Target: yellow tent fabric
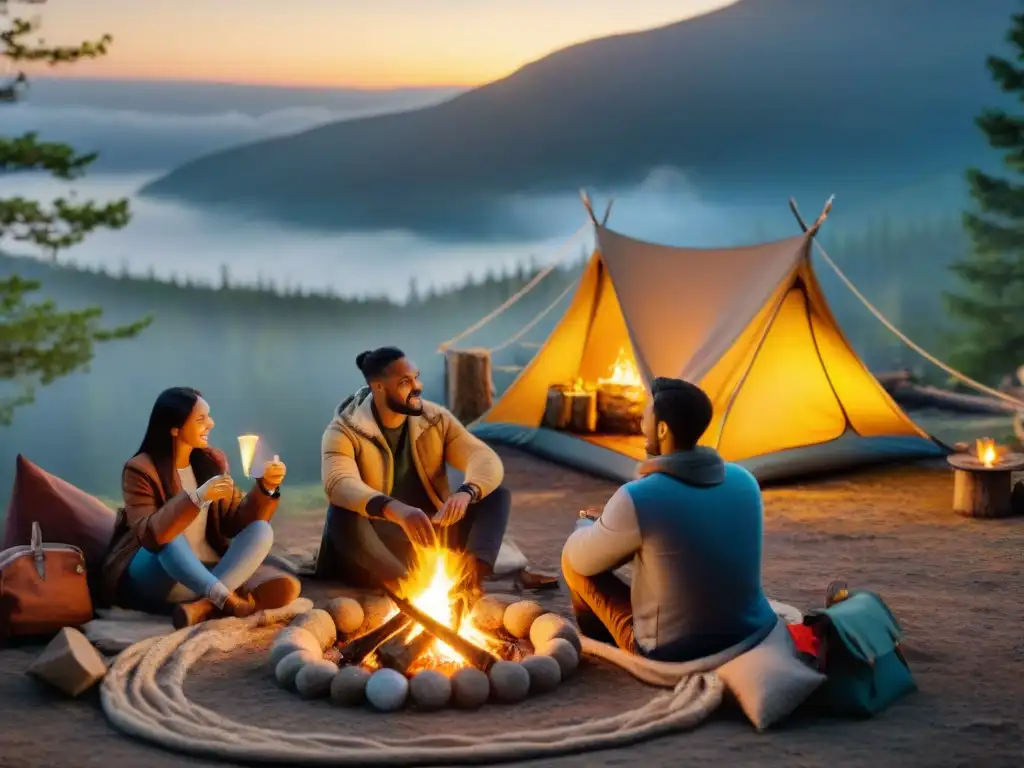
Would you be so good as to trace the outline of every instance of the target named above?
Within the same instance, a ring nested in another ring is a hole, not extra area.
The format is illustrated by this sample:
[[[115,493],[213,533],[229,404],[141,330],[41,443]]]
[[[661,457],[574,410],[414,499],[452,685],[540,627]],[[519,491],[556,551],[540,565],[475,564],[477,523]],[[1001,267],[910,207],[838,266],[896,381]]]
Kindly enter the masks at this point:
[[[946,450],[911,420],[876,381],[846,340],[829,308],[810,262],[810,238],[806,235],[754,246],[728,249],[686,249],[638,241],[596,225],[597,248],[583,272],[570,305],[545,344],[492,408],[471,428],[481,437],[509,442],[599,474],[627,478],[645,454],[641,437],[581,436],[539,429],[551,385],[606,377],[620,349],[629,350],[646,382],[657,376],[679,377],[700,384],[712,399],[716,416],[701,442],[717,448],[726,460],[743,463],[764,480],[888,459],[941,455]]]

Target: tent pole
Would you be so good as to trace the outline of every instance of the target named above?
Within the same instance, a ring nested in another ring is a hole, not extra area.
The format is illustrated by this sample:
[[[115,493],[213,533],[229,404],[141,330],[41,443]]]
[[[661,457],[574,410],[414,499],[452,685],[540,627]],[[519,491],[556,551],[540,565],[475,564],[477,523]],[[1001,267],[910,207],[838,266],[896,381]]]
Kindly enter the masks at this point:
[[[586,190],[580,188],[580,198],[591,220],[595,226],[599,225],[590,200]]]
[[[814,237],[826,219],[831,210],[835,196],[833,193],[828,199],[814,224],[809,227],[803,218],[793,197],[789,197],[789,206],[803,232]]]
[[[601,221],[601,225],[603,228],[607,224],[613,205],[615,201],[615,198],[611,198],[608,203]]]

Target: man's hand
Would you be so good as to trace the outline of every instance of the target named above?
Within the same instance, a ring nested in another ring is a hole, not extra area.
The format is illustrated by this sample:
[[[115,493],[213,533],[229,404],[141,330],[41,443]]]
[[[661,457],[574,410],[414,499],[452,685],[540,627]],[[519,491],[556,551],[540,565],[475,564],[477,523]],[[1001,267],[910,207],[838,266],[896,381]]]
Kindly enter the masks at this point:
[[[399,525],[413,543],[425,547],[433,547],[436,542],[435,533],[430,519],[423,510],[403,503],[393,499],[385,507],[383,511],[384,518]]]
[[[282,483],[286,475],[286,466],[276,454],[272,460],[265,463],[261,479],[264,487],[269,493],[274,493]]]
[[[448,527],[458,522],[465,516],[468,506],[471,501],[471,496],[465,492],[457,492],[450,495],[443,506],[434,516],[433,520],[442,527]]]

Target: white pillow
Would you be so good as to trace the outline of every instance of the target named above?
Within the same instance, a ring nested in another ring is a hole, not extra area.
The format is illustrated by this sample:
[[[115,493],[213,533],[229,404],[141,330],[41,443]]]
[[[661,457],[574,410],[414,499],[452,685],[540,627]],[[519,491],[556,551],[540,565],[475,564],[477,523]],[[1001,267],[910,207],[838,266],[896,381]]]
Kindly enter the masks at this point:
[[[746,715],[759,731],[764,731],[788,716],[816,690],[827,679],[824,675],[806,665],[798,657],[794,642],[784,622],[780,621],[762,643],[719,668],[717,674],[735,698]]]

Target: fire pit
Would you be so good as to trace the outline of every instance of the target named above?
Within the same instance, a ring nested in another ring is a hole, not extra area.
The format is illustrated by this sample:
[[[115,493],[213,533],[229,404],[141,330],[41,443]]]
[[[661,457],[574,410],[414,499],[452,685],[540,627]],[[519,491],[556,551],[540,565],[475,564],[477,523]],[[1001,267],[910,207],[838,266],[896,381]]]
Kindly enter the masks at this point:
[[[418,570],[401,586],[402,597],[388,591],[388,596],[364,598],[361,603],[347,597],[332,601],[327,610],[315,610],[299,616],[276,638],[269,655],[279,683],[307,698],[330,696],[336,704],[351,706],[365,702],[379,711],[396,711],[410,703],[421,712],[439,709],[451,703],[462,708],[477,708],[489,700],[512,704],[532,694],[550,692],[575,671],[579,662],[580,640],[574,626],[530,599],[508,603],[494,596],[484,597],[466,611],[466,595],[460,588],[464,560],[460,554],[440,548],[421,553]]]
[[[1012,473],[1024,470],[1024,454],[1001,452],[991,439],[986,438],[976,441],[975,453],[957,453],[949,456],[947,460],[954,470],[954,489],[953,510],[963,516],[990,518],[1006,517],[1012,514]]]

